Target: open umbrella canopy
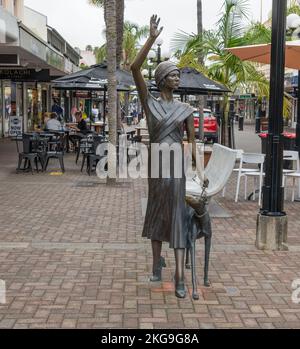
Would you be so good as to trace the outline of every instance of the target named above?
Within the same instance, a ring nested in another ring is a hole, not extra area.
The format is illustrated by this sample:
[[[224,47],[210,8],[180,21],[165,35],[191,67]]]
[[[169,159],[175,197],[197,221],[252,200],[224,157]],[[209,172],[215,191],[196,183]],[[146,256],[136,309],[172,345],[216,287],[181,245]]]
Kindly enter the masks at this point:
[[[187,94],[208,94],[206,93],[221,94],[231,91],[226,87],[208,78],[204,75],[198,71],[192,68],[186,67],[180,69],[181,76],[180,81],[179,92]]]
[[[228,88],[208,78],[204,75],[198,71],[192,68],[188,67],[180,68],[180,82],[179,89],[174,92],[183,95],[199,95],[214,94],[219,95],[230,91]],[[148,85],[150,89],[157,90],[156,86],[155,81],[151,81]]]
[[[271,44],[262,44],[258,45],[244,46],[232,48],[227,48],[225,49],[238,57],[242,60],[246,60],[266,64],[270,64],[271,58]],[[285,56],[285,66],[288,68],[300,70],[300,41],[299,40],[295,41],[290,41],[286,42]]]
[[[102,63],[91,67],[63,77],[53,80],[53,87],[59,89],[75,89],[79,90],[83,89],[96,90],[105,90],[108,82],[108,73],[106,64]],[[131,73],[120,69],[117,69],[117,76],[118,90],[129,90],[134,83]]]

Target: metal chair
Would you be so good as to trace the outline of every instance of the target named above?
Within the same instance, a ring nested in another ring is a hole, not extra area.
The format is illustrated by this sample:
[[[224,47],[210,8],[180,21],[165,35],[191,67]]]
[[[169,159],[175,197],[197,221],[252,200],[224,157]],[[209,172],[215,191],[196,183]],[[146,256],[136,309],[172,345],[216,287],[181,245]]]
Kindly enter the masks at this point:
[[[58,159],[60,164],[61,171],[64,173],[65,172],[64,161],[64,133],[52,131],[53,134],[54,132],[54,135],[51,140],[51,141],[48,142],[48,149],[45,154],[44,157],[44,163],[43,170],[46,171],[49,163],[50,158]]]
[[[39,139],[38,135],[32,134],[28,134],[24,133],[22,136],[22,140],[23,150],[24,151],[20,152],[18,141],[19,143],[20,139],[16,139],[17,144],[18,158],[18,162],[17,173],[19,173],[19,171],[23,171],[29,169],[31,169],[32,174],[34,174],[33,170],[35,164],[36,171],[39,172],[38,163],[40,161],[42,169],[43,169],[43,162],[42,158],[39,153]],[[23,160],[24,162],[24,166],[22,169],[21,167]]]

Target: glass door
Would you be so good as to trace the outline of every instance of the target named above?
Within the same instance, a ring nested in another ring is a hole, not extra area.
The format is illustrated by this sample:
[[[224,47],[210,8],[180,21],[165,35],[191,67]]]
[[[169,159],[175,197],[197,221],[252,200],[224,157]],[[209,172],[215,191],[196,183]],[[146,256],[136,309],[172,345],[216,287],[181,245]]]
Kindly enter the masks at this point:
[[[38,92],[37,88],[28,88],[27,91],[27,102],[26,104],[28,109],[27,113],[28,115],[27,123],[27,127],[28,131],[33,131],[34,129],[38,127],[39,123],[38,102]]]
[[[3,134],[6,138],[9,134],[9,121],[10,117],[14,111],[14,104],[12,104],[12,90],[10,82],[4,82],[4,102],[3,100],[4,105],[4,109],[3,128]]]

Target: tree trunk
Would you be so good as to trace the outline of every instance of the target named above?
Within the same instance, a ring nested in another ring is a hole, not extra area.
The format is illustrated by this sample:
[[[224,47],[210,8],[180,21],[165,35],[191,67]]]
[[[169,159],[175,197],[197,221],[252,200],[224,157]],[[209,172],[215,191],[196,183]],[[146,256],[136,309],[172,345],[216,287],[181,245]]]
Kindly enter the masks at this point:
[[[116,56],[117,64],[117,68],[120,68],[122,60],[123,60],[123,45],[124,25],[124,11],[125,7],[124,4],[124,0],[116,0],[116,14],[117,20],[116,24],[117,36],[117,54],[116,52],[117,58]]]
[[[222,137],[221,135],[222,141],[222,145],[232,148],[231,136],[230,132],[231,128],[229,122],[230,122],[229,113],[229,99],[227,95],[224,96],[224,98],[221,113],[222,117],[223,115],[222,122],[222,127],[221,131]]]
[[[116,2],[119,0],[105,0],[104,5],[104,12],[106,27],[107,55],[108,83],[108,114],[107,114],[109,129],[109,143],[110,143],[108,151],[108,183],[115,183],[116,181],[117,155],[116,157],[117,133],[117,80],[116,76],[117,62],[116,58],[117,46],[117,29],[116,6]]]
[[[198,131],[199,140],[202,141],[204,140],[204,110],[206,102],[206,100],[204,96],[198,96],[197,101],[198,101],[199,117],[199,133]],[[203,32],[202,9],[202,0],[197,0],[197,21],[198,35],[202,41]],[[204,61],[203,60],[203,55],[200,51],[198,58],[198,60],[199,64],[203,65]]]

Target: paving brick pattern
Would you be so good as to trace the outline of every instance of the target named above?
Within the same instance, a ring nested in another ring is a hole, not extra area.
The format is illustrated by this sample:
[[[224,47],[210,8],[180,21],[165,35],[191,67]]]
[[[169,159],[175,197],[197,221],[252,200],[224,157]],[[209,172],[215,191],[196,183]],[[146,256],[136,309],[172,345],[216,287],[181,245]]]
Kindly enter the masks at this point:
[[[294,304],[291,299],[293,279],[300,278],[300,203],[286,201],[286,209],[289,219],[289,244],[291,248],[288,252],[262,252],[255,248],[256,217],[258,210],[257,202],[240,200],[237,204],[233,201],[235,178],[230,179],[225,198],[218,197],[218,202],[232,214],[232,218],[213,218],[213,242],[210,269],[211,288],[202,287],[203,241],[197,243],[197,269],[200,298],[197,302],[191,299],[191,282],[190,271],[185,272],[189,295],[185,300],[175,298],[172,277],[174,273],[174,253],[165,245],[163,251],[168,266],[163,271],[163,282],[150,284],[148,280],[151,269],[151,244],[140,237],[143,223],[141,200],[147,196],[147,182],[142,180],[129,181],[121,185],[107,186],[95,177],[80,172],[80,166],[75,165],[74,154],[66,155],[66,174],[62,176],[51,176],[50,172],[57,170],[55,162],[46,174],[15,173],[16,161],[15,147],[12,142],[0,140],[0,278],[6,282],[6,304],[0,304],[0,328],[144,328],[148,329],[169,328],[300,328],[300,304]]]

